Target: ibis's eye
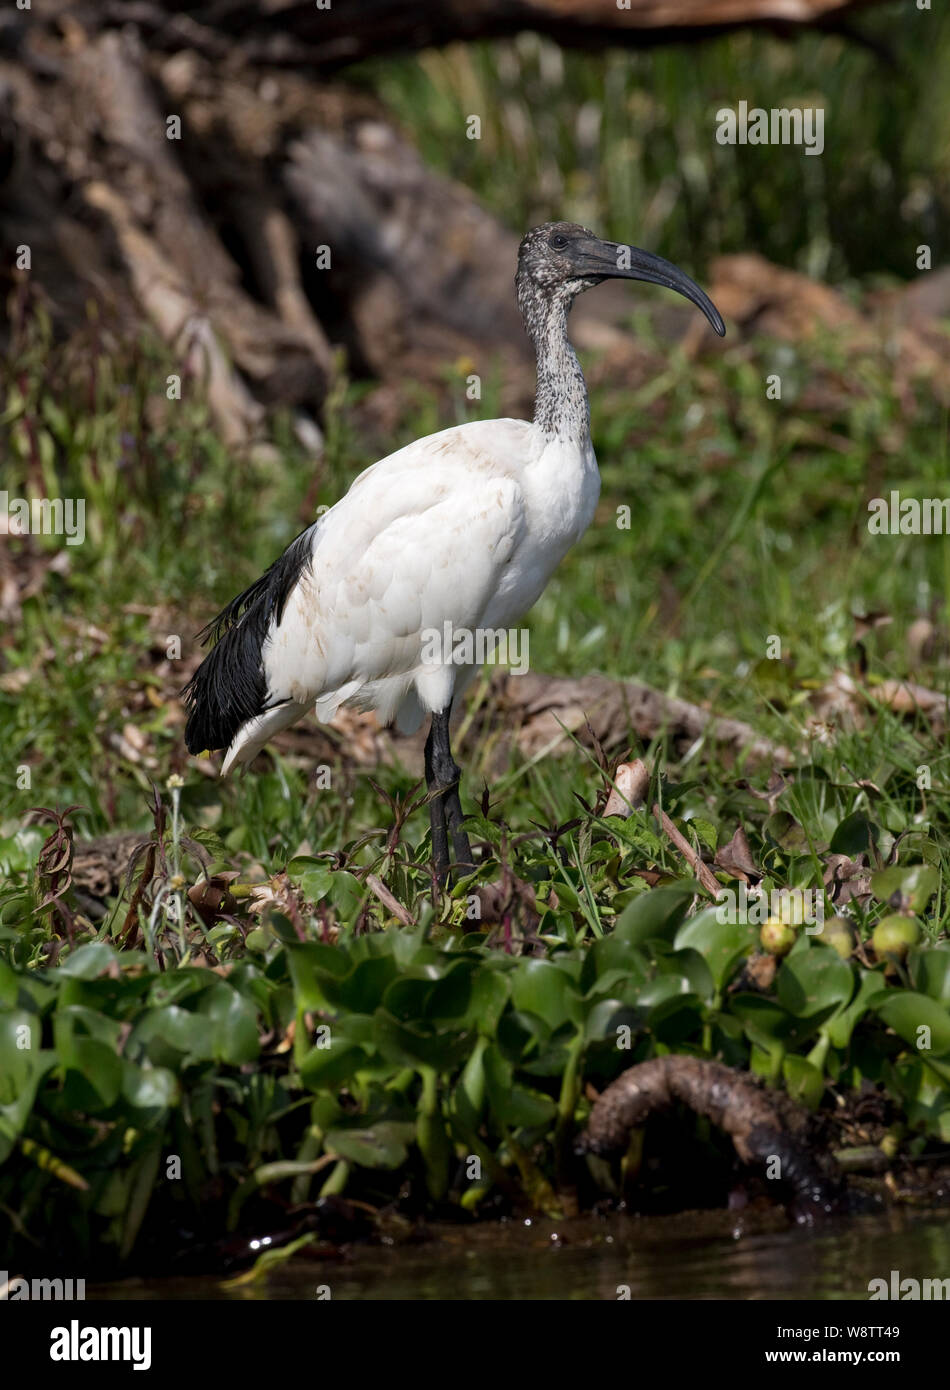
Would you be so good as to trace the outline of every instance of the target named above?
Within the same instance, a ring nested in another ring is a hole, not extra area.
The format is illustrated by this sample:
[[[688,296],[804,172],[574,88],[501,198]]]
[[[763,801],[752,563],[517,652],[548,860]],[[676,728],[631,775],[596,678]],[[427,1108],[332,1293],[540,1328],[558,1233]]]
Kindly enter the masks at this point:
[[[558,251],[562,251],[567,248],[568,244],[567,237],[559,233],[553,235],[549,241],[550,247]]]

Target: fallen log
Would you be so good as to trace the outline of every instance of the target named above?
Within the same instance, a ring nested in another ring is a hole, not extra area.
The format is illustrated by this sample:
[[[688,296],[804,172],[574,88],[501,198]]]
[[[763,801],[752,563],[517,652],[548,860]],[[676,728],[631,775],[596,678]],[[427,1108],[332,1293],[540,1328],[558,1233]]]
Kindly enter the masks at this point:
[[[587,1126],[576,1147],[578,1154],[617,1155],[627,1150],[632,1130],[646,1123],[651,1115],[680,1102],[730,1136],[739,1159],[746,1165],[760,1168],[790,1196],[792,1213],[803,1224],[842,1209],[844,1197],[841,1181],[830,1160],[820,1163],[807,1146],[804,1116],[798,1116],[787,1098],[770,1092],[749,1075],[713,1061],[694,1057],[667,1055],[630,1067],[600,1095],[593,1107]]]
[[[254,440],[264,431],[260,409],[279,404],[316,416],[326,396],[333,343],[346,348],[351,372],[445,386],[445,364],[472,356],[478,373],[501,357],[502,412],[523,415],[533,392],[532,363],[510,289],[518,239],[458,184],[429,172],[368,90],[328,83],[326,72],[372,54],[530,28],[569,43],[678,41],[748,23],[792,28],[827,22],[875,0],[577,0],[470,0],[420,8],[395,0],[356,0],[344,6],[317,5],[311,0],[211,0],[187,9],[173,0],[49,0],[0,18],[0,304],[11,287],[34,289],[61,334],[83,325],[91,298],[118,341],[149,320],[178,353],[184,325],[198,326],[198,348],[187,353],[212,379],[212,408],[228,444]],[[580,304],[573,318],[577,345],[625,354],[624,374],[633,387],[656,371],[657,360],[620,331],[627,301],[620,294]],[[918,351],[920,332],[908,324],[900,334],[925,365],[940,358],[940,339]],[[332,275],[314,267],[314,249],[325,243],[332,252]],[[32,252],[29,270],[12,253],[24,245]],[[0,313],[0,350],[12,336]],[[739,287],[741,312],[749,290]]]
[[[527,672],[524,676],[498,675],[492,682],[491,695],[496,697],[509,723],[518,718],[515,737],[519,751],[527,757],[569,750],[575,739],[588,746],[592,734],[607,750],[628,739],[630,732],[646,743],[663,734],[671,739],[677,752],[685,753],[700,739],[723,748],[733,759],[752,765],[792,765],[797,759],[791,750],[768,739],[741,720],[717,716],[714,712],[636,681],[622,681],[599,675],[568,679]]]
[[[246,0],[214,0],[190,6],[187,18],[173,4],[151,0],[111,0],[100,9],[105,20],[138,23],[158,47],[187,42],[213,56],[220,55],[222,34],[238,35],[255,60],[278,64],[308,63],[323,70],[336,70],[371,57],[470,40],[505,37],[526,30],[541,33],[566,46],[645,45],[716,36],[741,26],[771,27],[785,33],[811,26],[832,24],[842,16],[881,0],[464,0],[417,6],[401,0],[354,0],[340,6],[306,0],[270,0],[264,5]]]

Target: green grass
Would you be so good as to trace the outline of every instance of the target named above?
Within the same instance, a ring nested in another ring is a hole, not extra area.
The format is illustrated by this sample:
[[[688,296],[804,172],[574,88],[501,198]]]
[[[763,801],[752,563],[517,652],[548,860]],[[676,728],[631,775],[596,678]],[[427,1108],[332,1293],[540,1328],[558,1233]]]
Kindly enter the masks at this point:
[[[853,614],[886,612],[893,620],[863,639],[869,680],[908,675],[944,690],[948,566],[942,537],[875,537],[867,532],[867,501],[894,488],[921,496],[943,496],[947,474],[946,415],[921,385],[910,420],[895,395],[885,354],[857,361],[863,389],[820,416],[797,403],[802,387],[839,369],[840,348],[832,342],[802,353],[766,342],[729,347],[698,368],[675,353],[669,360],[664,393],[645,406],[613,379],[593,389],[592,420],[604,487],[595,523],[562,566],[529,619],[533,670],[634,677],[747,720],[765,735],[798,747],[809,715],[808,693],[858,658]],[[221,445],[199,399],[167,404],[161,388],[169,365],[153,347],[112,356],[89,343],[50,350],[39,322],[9,381],[2,427],[6,484],[13,496],[35,487],[86,498],[88,541],[68,550],[69,573],[47,569],[62,543],[35,537],[36,564],[47,565],[43,586],[4,635],[0,700],[8,773],[0,787],[0,823],[9,837],[30,805],[79,803],[74,823],[84,835],[148,823],[143,796],[150,782],[185,770],[174,661],[164,661],[170,639],[189,657],[197,630],[273,559],[322,502],[332,503],[375,454],[358,426],[361,388],[336,391],[327,425],[327,456],[317,464],[301,452],[285,422],[274,422],[279,459],[231,456]],[[188,774],[185,804],[220,804],[222,821],[268,867],[294,852],[301,840],[337,842],[382,812],[364,778],[355,778],[352,805],[301,795],[302,773],[288,767],[289,790],[271,773],[219,785]],[[855,781],[854,760],[875,781],[930,765],[935,788],[950,786],[945,751],[926,728],[881,713],[868,716],[858,749],[816,748],[816,757],[835,781]],[[498,809],[516,826],[569,815],[574,790],[591,800],[599,785],[594,767],[557,764],[557,772],[534,766],[510,784]],[[922,614],[935,618],[936,656],[918,670],[909,665],[907,629]],[[392,447],[456,417],[432,401],[400,422]],[[115,738],[129,722],[143,733],[152,766],[125,757]],[[767,402],[763,379],[780,363],[786,399]],[[483,766],[477,746],[468,764],[473,795]],[[935,792],[927,812],[943,822],[946,798]],[[767,660],[768,639],[780,638],[782,661]],[[18,789],[16,768],[30,767],[30,789]],[[406,790],[411,770],[392,775],[392,789]],[[903,804],[909,821],[921,810],[916,793]],[[618,508],[630,508],[629,530],[617,525]],[[712,764],[711,796],[722,775]]]

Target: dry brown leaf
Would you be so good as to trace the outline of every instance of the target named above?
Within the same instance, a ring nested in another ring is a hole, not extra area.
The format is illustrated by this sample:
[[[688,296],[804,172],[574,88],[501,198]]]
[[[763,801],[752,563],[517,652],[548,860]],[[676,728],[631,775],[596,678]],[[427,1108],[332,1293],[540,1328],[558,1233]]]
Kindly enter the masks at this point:
[[[616,815],[627,819],[633,810],[638,809],[644,805],[649,787],[650,771],[641,759],[636,759],[632,762],[619,764],[616,769],[610,793],[602,813],[604,817]]]
[[[747,882],[761,878],[762,874],[754,862],[745,832],[740,823],[730,842],[718,850],[714,859],[714,865],[735,877]]]

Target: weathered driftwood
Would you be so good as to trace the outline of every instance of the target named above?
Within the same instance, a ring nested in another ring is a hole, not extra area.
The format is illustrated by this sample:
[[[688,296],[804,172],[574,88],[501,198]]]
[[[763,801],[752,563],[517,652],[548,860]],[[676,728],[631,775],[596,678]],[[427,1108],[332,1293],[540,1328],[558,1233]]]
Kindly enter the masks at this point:
[[[6,172],[0,211],[0,240],[30,249],[31,270],[13,276],[45,296],[56,326],[67,330],[85,317],[87,300],[94,295],[104,307],[107,324],[132,331],[146,319],[179,353],[182,374],[207,378],[210,403],[227,443],[242,442],[257,431],[265,405],[281,402],[318,408],[325,391],[331,351],[301,287],[292,228],[277,200],[280,191],[260,176],[262,160],[250,161],[243,181],[231,179],[235,197],[254,202],[255,216],[244,219],[251,275],[233,257],[212,214],[207,180],[226,177],[221,164],[231,146],[201,126],[200,111],[182,118],[174,81],[182,73],[171,64],[165,83],[134,29],[90,36],[76,26],[57,44],[51,35],[42,47],[33,30],[20,46],[24,52],[55,54],[57,81],[50,84],[33,63],[6,63],[0,49],[0,90],[7,90],[17,129],[11,137],[0,125],[0,180]],[[3,146],[13,144],[14,159],[3,160]],[[168,126],[181,116],[181,139]],[[211,159],[206,144],[218,141]]]
[[[589,745],[588,723],[594,736],[608,750],[629,739],[631,733],[646,743],[665,732],[681,753],[701,739],[724,748],[731,756],[748,764],[789,764],[796,761],[791,751],[766,739],[741,720],[716,717],[715,713],[636,681],[619,681],[600,675],[578,678],[562,678],[529,673],[522,676],[497,675],[491,688],[511,720],[517,720],[515,736],[519,750],[526,756],[535,756],[542,751],[564,751],[573,746],[573,738]]]
[[[744,25],[773,27],[785,32],[820,23],[830,25],[841,16],[880,0],[622,0],[491,0],[441,0],[440,4],[412,5],[403,0],[351,0],[345,5],[316,4],[311,0],[271,0],[257,5],[246,0],[213,0],[189,6],[188,16],[180,15],[177,5],[150,0],[111,0],[100,8],[111,22],[130,16],[144,27],[156,45],[188,42],[213,56],[223,55],[222,34],[238,35],[255,59],[288,64],[308,63],[330,71],[371,56],[471,39],[507,36],[526,29],[548,35],[563,44],[588,46],[625,44],[635,46],[714,35]]]
[[[750,1075],[705,1058],[668,1055],[643,1062],[628,1069],[602,1093],[593,1106],[586,1131],[578,1142],[578,1151],[607,1156],[625,1152],[632,1130],[646,1123],[650,1116],[680,1101],[729,1136],[742,1163],[765,1167],[767,1176],[776,1178],[780,1186],[793,1194],[798,1216],[806,1219],[839,1209],[842,1198],[840,1183],[829,1163],[826,1172],[809,1150],[804,1116],[798,1116],[788,1099],[769,1092]]]

